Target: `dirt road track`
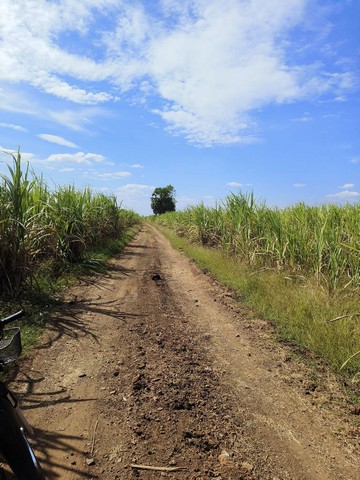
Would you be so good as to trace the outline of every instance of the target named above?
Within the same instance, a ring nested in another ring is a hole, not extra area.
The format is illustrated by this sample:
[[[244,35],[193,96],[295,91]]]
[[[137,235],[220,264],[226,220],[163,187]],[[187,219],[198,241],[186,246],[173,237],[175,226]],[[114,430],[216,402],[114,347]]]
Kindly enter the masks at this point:
[[[38,440],[36,448],[49,480],[98,479],[192,479],[351,480],[359,479],[360,463],[356,455],[359,443],[355,420],[336,383],[320,364],[315,370],[306,366],[285,346],[277,345],[271,328],[248,310],[236,304],[226,290],[194,266],[179,252],[173,251],[167,240],[151,226],[145,226],[136,239],[112,265],[109,275],[97,275],[81,283],[68,294],[63,306],[56,314],[42,344],[23,365],[13,387],[23,398],[25,412],[35,427]],[[146,470],[130,467],[131,463],[152,466],[185,468],[174,472]]]

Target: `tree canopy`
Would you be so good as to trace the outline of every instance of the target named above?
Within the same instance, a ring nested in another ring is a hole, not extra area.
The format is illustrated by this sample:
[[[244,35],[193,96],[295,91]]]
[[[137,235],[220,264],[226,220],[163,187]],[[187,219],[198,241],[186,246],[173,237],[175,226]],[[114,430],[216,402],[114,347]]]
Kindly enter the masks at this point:
[[[151,199],[151,207],[153,211],[154,215],[159,215],[168,212],[175,211],[176,208],[175,193],[174,187],[171,185],[164,187],[158,187],[153,191]]]

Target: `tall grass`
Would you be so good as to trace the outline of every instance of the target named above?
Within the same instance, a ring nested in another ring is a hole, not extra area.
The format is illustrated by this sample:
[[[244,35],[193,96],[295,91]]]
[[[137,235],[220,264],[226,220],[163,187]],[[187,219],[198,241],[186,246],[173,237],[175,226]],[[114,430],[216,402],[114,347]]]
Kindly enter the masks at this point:
[[[340,206],[335,205],[309,206],[302,203],[284,209],[270,208],[263,202],[257,202],[252,194],[232,194],[214,208],[208,208],[201,204],[188,208],[182,212],[164,214],[158,218],[159,222],[175,230],[180,236],[184,236],[195,243],[221,249],[234,255],[244,261],[255,270],[270,269],[285,272],[290,275],[298,276],[305,275],[315,278],[318,283],[330,292],[345,288],[358,288],[360,284],[360,204]]]
[[[54,269],[58,270],[70,263],[82,263],[90,251],[124,235],[127,229],[139,221],[140,217],[133,212],[122,209],[115,197],[102,194],[93,194],[90,187],[78,192],[73,186],[59,187],[52,192],[43,180],[30,172],[28,166],[22,166],[20,151],[16,156],[12,156],[12,165],[8,165],[8,175],[1,174],[0,193],[0,293],[14,295],[22,291],[25,285],[31,285],[41,264],[49,261]]]

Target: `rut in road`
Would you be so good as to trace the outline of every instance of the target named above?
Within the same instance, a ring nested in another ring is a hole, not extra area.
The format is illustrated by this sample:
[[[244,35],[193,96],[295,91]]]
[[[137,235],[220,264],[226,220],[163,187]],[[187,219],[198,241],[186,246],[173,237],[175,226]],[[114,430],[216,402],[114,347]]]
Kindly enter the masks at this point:
[[[358,444],[347,409],[320,410],[319,394],[306,387],[307,371],[304,365],[292,359],[286,347],[276,344],[269,326],[235,303],[223,288],[189,262],[182,254],[173,250],[166,239],[149,224],[113,263],[108,275],[96,275],[72,289],[63,305],[55,315],[43,343],[24,364],[13,386],[23,397],[29,418],[37,431],[37,449],[48,479],[144,479],[175,478],[181,480],[221,479],[228,480],[253,479],[272,480],[337,479],[356,480],[359,464],[355,455]],[[133,464],[154,467],[165,467],[174,471],[136,468]]]

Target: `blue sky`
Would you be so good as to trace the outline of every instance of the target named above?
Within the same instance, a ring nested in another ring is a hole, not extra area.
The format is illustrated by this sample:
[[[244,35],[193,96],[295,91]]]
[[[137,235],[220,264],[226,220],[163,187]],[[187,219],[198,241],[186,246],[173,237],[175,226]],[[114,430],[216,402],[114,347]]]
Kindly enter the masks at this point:
[[[16,151],[19,146],[23,157],[37,174],[42,174],[50,186],[73,184],[77,187],[91,186],[93,190],[116,195],[123,205],[144,214],[150,214],[150,196],[155,187],[171,184],[175,187],[178,209],[201,201],[210,206],[231,192],[252,191],[271,206],[287,206],[303,200],[307,204],[358,202],[360,198],[360,67],[360,2],[355,0],[72,0],[0,0],[0,151]],[[0,172],[5,172],[8,155],[0,153]]]

